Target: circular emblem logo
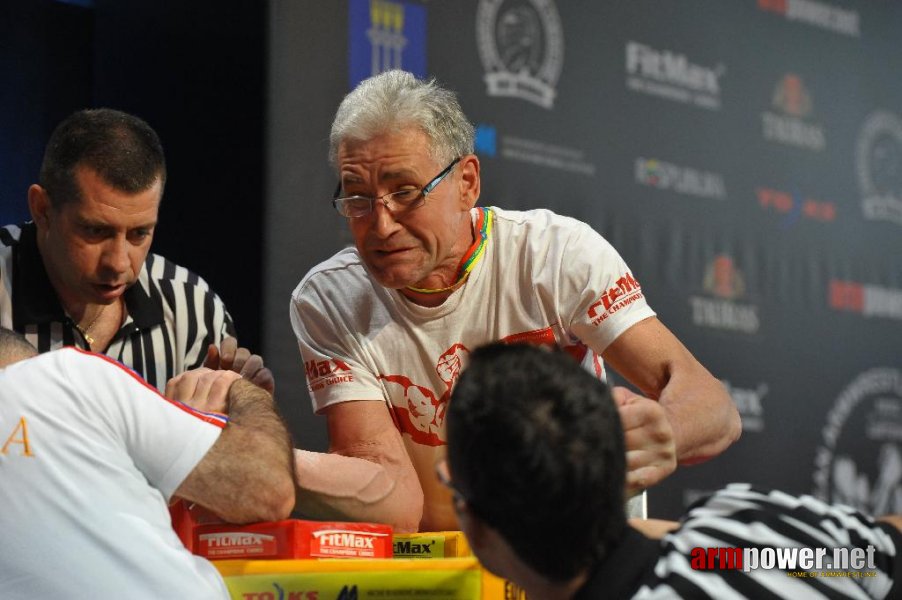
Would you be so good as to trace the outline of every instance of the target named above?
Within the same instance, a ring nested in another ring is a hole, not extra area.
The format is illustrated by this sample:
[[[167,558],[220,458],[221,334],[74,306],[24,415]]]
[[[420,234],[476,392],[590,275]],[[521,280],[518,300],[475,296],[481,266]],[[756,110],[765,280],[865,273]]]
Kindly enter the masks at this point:
[[[875,368],[862,373],[842,391],[828,415],[823,431],[823,439],[816,452],[814,477],[815,495],[830,502],[846,504],[868,514],[879,515],[902,512],[902,371],[888,368]]]
[[[862,207],[865,219],[889,221],[902,225],[902,119],[892,113],[885,111],[876,111],[867,118],[859,134],[856,151],[857,172],[860,189],[863,195]]]
[[[563,63],[563,33],[557,9],[551,0],[480,0],[476,13],[477,47],[484,68],[488,96],[514,97],[532,102],[547,109],[552,108],[556,93],[555,88]]]

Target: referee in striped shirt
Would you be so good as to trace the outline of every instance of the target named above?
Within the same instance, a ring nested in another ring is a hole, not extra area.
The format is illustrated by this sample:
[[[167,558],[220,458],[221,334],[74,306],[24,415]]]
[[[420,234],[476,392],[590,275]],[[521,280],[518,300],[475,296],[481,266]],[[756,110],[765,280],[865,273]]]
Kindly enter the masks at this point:
[[[160,256],[149,253],[166,178],[165,159],[159,137],[147,123],[134,116],[112,109],[89,109],[73,113],[55,129],[46,148],[38,183],[28,187],[28,202],[32,222],[0,228],[0,325],[19,331],[42,352],[69,345],[101,352],[131,367],[162,392],[171,377],[197,366],[233,369],[272,393],[274,380],[260,357],[238,346],[232,321],[222,301],[200,277]]]
[[[566,353],[528,346],[494,344],[474,351],[453,392],[447,412],[447,459],[436,466],[437,477],[450,489],[460,524],[475,554],[487,569],[520,585],[529,597],[567,600],[624,599],[802,599],[839,598],[876,599],[902,597],[902,516],[887,516],[876,521],[846,506],[828,504],[815,498],[732,484],[695,504],[679,522],[627,520],[623,506],[626,456],[618,412],[604,384],[578,366]]]

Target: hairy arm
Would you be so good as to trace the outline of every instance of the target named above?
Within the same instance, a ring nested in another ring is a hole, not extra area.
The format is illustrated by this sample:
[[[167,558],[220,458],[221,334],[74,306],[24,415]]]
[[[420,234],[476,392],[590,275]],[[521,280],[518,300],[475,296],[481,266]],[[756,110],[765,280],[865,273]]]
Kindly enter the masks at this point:
[[[628,454],[628,465],[632,478],[627,485],[632,491],[656,483],[669,473],[667,467],[660,462],[655,466],[652,462],[660,458],[663,440],[670,435],[677,460],[681,465],[701,462],[719,454],[740,437],[741,425],[738,413],[724,386],[705,369],[681,342],[655,317],[638,322],[615,340],[603,353],[604,360],[646,395],[639,396],[620,388],[614,390],[624,424]],[[658,407],[649,402],[656,400]],[[642,471],[646,467],[656,467]]]
[[[385,404],[380,401],[350,401],[329,406],[325,410],[330,441],[330,453],[326,454],[295,450],[297,494],[296,511],[312,518],[375,522],[390,524],[396,532],[412,532],[418,529],[423,509],[423,494],[416,472],[404,446],[401,436],[391,419]]]
[[[225,412],[229,413],[229,422],[213,446],[174,493],[178,496],[202,505],[229,522],[240,523],[287,518],[294,504],[293,463],[290,436],[275,409],[272,397],[268,392],[228,371],[208,371],[206,376],[197,376],[197,384],[193,386],[182,375],[167,386],[167,394],[202,410],[221,410],[223,395]],[[223,381],[228,382],[227,395],[222,394]]]

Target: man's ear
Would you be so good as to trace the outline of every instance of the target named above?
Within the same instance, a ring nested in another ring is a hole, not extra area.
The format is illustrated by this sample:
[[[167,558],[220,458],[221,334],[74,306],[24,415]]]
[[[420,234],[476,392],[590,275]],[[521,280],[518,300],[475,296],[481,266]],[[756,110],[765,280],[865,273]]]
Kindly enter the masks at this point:
[[[461,195],[461,199],[467,210],[475,206],[480,196],[481,181],[480,176],[480,165],[478,157],[474,154],[469,154],[461,158],[458,167],[461,175],[459,185]]]
[[[506,539],[495,529],[467,508],[464,501],[463,506],[458,505],[457,511],[460,527],[465,535],[473,553],[484,567],[496,575],[508,579],[515,579],[514,575],[520,571],[521,560]]]
[[[465,535],[471,548],[476,552],[491,546],[491,534],[494,533],[481,519],[470,510],[466,501],[460,498],[456,498],[452,500],[455,504],[458,521],[461,530]]]
[[[33,184],[28,189],[28,204],[31,216],[39,230],[45,230],[49,226],[50,214],[52,208],[49,196],[44,188],[37,184]]]

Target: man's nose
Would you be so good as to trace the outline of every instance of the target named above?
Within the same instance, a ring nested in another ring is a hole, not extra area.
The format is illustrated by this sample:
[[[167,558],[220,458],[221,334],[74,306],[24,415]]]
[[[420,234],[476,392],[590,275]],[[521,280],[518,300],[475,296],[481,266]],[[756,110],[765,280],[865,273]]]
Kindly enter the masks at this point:
[[[373,229],[375,233],[381,237],[387,237],[396,231],[400,226],[389,206],[388,199],[384,196],[376,199],[373,206]]]
[[[122,236],[116,236],[108,240],[101,257],[102,267],[107,270],[119,274],[124,273],[130,268],[129,251],[129,244],[124,235]]]

